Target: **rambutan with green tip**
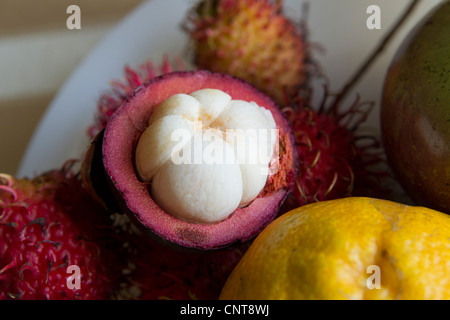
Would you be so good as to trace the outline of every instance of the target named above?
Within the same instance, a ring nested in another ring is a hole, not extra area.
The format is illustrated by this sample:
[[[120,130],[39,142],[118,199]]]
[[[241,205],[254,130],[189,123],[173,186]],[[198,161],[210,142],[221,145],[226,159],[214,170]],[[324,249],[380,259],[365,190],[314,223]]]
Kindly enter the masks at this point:
[[[245,80],[272,97],[280,105],[284,105],[287,99],[293,95],[307,82],[308,74],[308,45],[306,39],[306,33],[302,25],[291,20],[283,14],[283,1],[261,0],[202,0],[191,10],[183,24],[183,28],[189,36],[192,63],[200,69],[207,69],[214,72],[226,73]]]

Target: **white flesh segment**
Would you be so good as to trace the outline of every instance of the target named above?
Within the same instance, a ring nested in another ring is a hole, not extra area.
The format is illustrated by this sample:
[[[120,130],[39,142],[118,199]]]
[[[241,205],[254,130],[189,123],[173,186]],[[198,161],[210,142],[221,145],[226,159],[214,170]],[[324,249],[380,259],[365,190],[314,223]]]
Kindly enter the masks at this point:
[[[228,163],[219,158],[211,163],[191,164],[181,164],[177,165],[171,162],[166,163],[157,173],[153,181],[151,189],[153,198],[160,206],[164,210],[181,219],[198,223],[211,224],[225,219],[237,209],[240,203],[242,194],[242,180],[239,163]],[[208,153],[207,149],[216,151],[220,154],[219,150],[232,154],[230,147],[220,139],[215,139],[210,131],[204,131],[199,137],[194,136],[189,145],[191,153],[198,157],[202,157],[197,153]]]
[[[264,166],[270,162],[275,149],[275,143],[277,143],[277,135],[274,135],[276,128],[276,124],[270,111],[262,107],[259,107],[256,103],[252,102],[249,103],[241,100],[233,100],[226,108],[215,122],[210,125],[213,127],[218,127],[222,130],[228,129],[233,129],[235,133],[244,132],[247,140],[248,138],[255,135],[257,144],[249,143],[245,143],[246,151],[259,159],[259,163]],[[257,155],[252,154],[256,152]]]
[[[244,207],[253,201],[261,192],[263,190],[267,180],[268,175],[269,165],[249,164],[241,164],[240,167],[242,176],[243,188],[243,192],[241,201],[239,205],[240,207]]]
[[[136,165],[139,176],[144,182],[151,183],[152,198],[168,213],[183,220],[206,224],[218,222],[225,219],[239,207],[245,206],[252,202],[264,188],[269,171],[269,166],[275,147],[276,140],[273,135],[276,125],[271,112],[253,102],[234,100],[225,92],[214,89],[203,89],[194,92],[189,95],[183,94],[174,95],[163,102],[156,108],[149,121],[149,126],[140,138],[136,151]]]
[[[198,121],[200,112],[200,104],[198,100],[193,97],[189,95],[183,94],[177,94],[170,97],[164,101],[156,108],[151,117],[149,121],[149,125],[161,118],[168,115],[179,115],[184,118],[193,122]]]
[[[243,184],[243,192],[240,207],[246,206],[248,204],[257,197],[264,187],[266,183],[268,174],[268,165],[269,161],[264,157],[261,157],[258,142],[258,137],[247,133],[243,130],[236,130],[226,136],[227,143],[228,143],[236,155],[236,158],[240,166]]]
[[[274,120],[270,111],[262,107],[259,107],[256,103],[239,100],[232,100],[226,107],[221,114],[219,119],[218,119],[210,126],[214,127],[218,126],[221,130],[232,129],[275,129],[276,125]]]
[[[199,101],[200,105],[200,119],[202,122],[203,126],[209,126],[221,113],[225,108],[231,101],[231,96],[220,90],[214,89],[203,89],[196,91],[192,92],[190,95]]]
[[[181,117],[180,115],[168,115],[153,122],[144,132],[141,136],[137,145],[136,152],[136,162],[137,170],[141,179],[145,182],[150,182],[158,170],[167,162],[171,159],[172,155],[182,149],[186,143],[188,143],[192,136],[194,131],[194,123]]]
[[[271,130],[276,130],[276,124],[270,111],[262,107],[260,107],[254,102],[249,103],[245,101],[237,100],[232,100],[217,120],[211,124],[211,127],[216,127],[222,130],[230,129],[247,131],[250,134],[254,133],[259,137],[258,142],[267,141],[267,149],[262,150],[262,145],[258,146],[258,151],[268,155],[269,162],[274,150],[275,141],[272,141],[271,136]]]

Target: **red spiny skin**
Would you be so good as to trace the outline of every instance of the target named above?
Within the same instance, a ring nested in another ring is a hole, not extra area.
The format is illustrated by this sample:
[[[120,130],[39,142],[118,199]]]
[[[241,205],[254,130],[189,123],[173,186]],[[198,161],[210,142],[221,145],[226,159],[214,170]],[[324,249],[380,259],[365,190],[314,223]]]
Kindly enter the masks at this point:
[[[294,105],[287,114],[295,133],[300,167],[293,193],[285,207],[294,208],[308,203],[355,195],[374,195],[373,188],[377,188],[369,166],[375,165],[381,161],[379,154],[371,154],[374,150],[380,148],[372,138],[367,139],[369,144],[364,146],[359,145],[362,139],[356,133],[356,129],[365,119],[370,111],[361,109],[359,101],[344,113],[338,104],[327,110],[319,111],[308,109],[311,105],[301,100],[301,106],[295,106],[299,93],[308,90],[308,81],[315,67],[309,52],[309,45],[305,26],[292,23],[282,12],[282,1],[260,0],[203,0],[189,14],[184,26],[192,42],[193,61],[197,67],[225,73],[244,79],[274,98],[281,107]],[[346,122],[356,118],[356,126]]]
[[[282,11],[282,1],[264,0],[204,0],[192,9],[183,26],[191,41],[193,62],[198,68],[205,69],[215,72],[226,73],[245,80],[272,97],[278,104],[282,105],[302,87],[306,84],[309,71],[309,50],[304,30],[296,23],[287,18]]]
[[[389,173],[376,168],[384,161],[381,146],[374,137],[357,135],[357,130],[364,121],[370,112],[372,104],[360,103],[358,99],[349,109],[344,112],[340,110],[340,106],[336,105],[328,110],[313,110],[307,107],[309,102],[305,101],[298,104],[296,109],[286,108],[285,113],[293,127],[299,159],[299,173],[296,179],[293,193],[285,207],[285,211],[303,205],[314,202],[335,199],[350,196],[368,196],[388,198],[390,191],[381,185],[381,179],[389,177]],[[371,106],[366,110],[364,106]]]
[[[124,78],[119,80],[115,80],[111,82],[111,87],[109,91],[102,94],[97,103],[97,109],[95,114],[94,123],[88,127],[87,133],[89,138],[93,138],[104,128],[114,112],[119,108],[123,101],[137,88],[145,82],[157,76],[174,71],[180,71],[185,69],[181,61],[177,61],[174,65],[170,64],[167,56],[165,56],[163,62],[160,66],[155,65],[152,61],[148,60],[137,68],[135,70],[129,66],[125,66],[124,71]]]
[[[118,264],[112,251],[100,245],[100,240],[105,234],[105,229],[99,225],[103,220],[100,209],[90,201],[76,176],[63,171],[56,171],[30,180],[24,179],[18,180],[6,175],[0,176],[0,299],[48,300],[71,299],[106,299],[110,298],[116,282],[119,278],[120,270],[113,271]],[[81,276],[78,289],[74,271],[67,268],[72,265],[78,266]]]
[[[354,135],[350,130],[338,125],[336,119],[326,114],[320,114],[309,109],[305,109],[298,112],[292,119],[292,124],[295,132],[297,149],[299,154],[300,162],[299,174],[294,189],[294,195],[300,205],[302,205],[313,202],[327,200],[350,195],[353,189],[354,178],[352,169],[356,158]]]
[[[129,260],[134,267],[127,280],[127,285],[121,293],[122,298],[127,298],[145,300],[216,300],[220,295],[223,286],[234,268],[240,260],[250,244],[243,244],[237,247],[211,251],[199,252],[181,251],[172,247],[153,242],[137,237],[135,241],[133,253],[129,256]]]

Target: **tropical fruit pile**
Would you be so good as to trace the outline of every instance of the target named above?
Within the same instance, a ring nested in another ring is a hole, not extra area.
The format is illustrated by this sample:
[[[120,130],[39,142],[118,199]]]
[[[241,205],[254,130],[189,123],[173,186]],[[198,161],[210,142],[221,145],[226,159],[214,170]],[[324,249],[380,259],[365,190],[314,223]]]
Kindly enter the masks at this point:
[[[450,177],[450,89],[448,56],[450,52],[450,5],[447,1],[414,30],[388,71],[381,109],[383,142],[358,133],[376,102],[367,104],[356,98],[351,105],[343,105],[344,92],[333,95],[325,91],[320,105],[314,105],[312,80],[319,78],[307,34],[307,25],[286,18],[282,1],[260,0],[200,0],[186,15],[183,27],[188,40],[191,70],[165,56],[161,67],[148,60],[136,69],[126,66],[123,79],[112,81],[111,89],[100,96],[92,124],[85,129],[92,142],[78,160],[69,159],[65,166],[28,179],[18,179],[6,174],[0,175],[0,299],[405,299],[450,299],[450,209],[448,205]],[[384,180],[398,178],[410,196],[424,207],[413,207],[395,202]]]

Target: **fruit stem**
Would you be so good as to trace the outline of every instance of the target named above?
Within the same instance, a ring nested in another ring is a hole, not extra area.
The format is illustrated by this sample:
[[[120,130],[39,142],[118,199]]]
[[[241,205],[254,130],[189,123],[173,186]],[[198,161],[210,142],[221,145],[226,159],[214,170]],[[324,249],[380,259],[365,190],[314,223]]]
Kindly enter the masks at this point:
[[[390,42],[402,25],[407,19],[421,1],[422,0],[412,0],[408,7],[399,19],[391,29],[385,36],[374,51],[361,66],[354,75],[347,83],[336,97],[332,105],[332,109],[337,108],[340,101],[342,101],[349,92],[364,74],[368,70],[371,65],[382,52],[385,48]]]

